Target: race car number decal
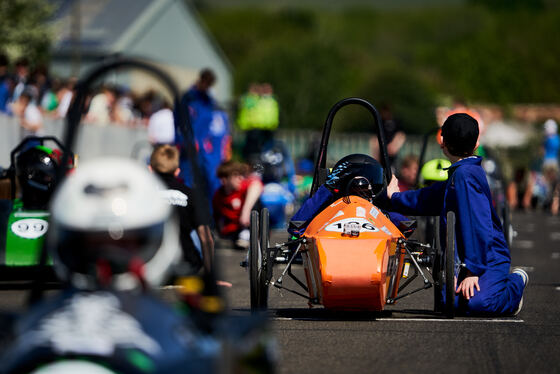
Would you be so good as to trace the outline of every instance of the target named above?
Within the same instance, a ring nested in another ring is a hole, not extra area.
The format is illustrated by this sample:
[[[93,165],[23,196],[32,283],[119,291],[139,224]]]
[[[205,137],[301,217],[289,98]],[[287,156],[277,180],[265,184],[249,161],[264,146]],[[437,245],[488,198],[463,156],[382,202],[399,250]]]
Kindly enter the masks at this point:
[[[16,221],[11,225],[11,229],[13,233],[17,236],[27,239],[36,239],[40,237],[46,233],[48,228],[48,222],[42,219],[30,218]]]
[[[348,218],[344,219],[331,223],[325,227],[325,231],[338,232],[343,232],[344,226],[347,223],[353,223],[357,224],[360,228],[360,232],[366,232],[364,231],[372,232],[376,232],[380,230],[367,220],[363,218],[355,218]]]

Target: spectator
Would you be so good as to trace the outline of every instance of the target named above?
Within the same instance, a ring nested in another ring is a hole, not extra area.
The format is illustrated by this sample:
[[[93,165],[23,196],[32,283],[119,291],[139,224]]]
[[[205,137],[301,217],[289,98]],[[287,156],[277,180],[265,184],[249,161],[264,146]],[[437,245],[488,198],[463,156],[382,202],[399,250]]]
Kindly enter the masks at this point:
[[[15,103],[24,90],[28,82],[29,76],[29,61],[25,58],[21,58],[16,61],[15,68],[14,81],[15,87],[14,87],[11,100]]]
[[[30,78],[29,83],[36,87],[37,91],[37,105],[44,109],[44,110],[49,111],[56,107],[57,103],[52,103],[53,97],[49,94],[52,93],[51,88],[51,80],[48,74],[48,68],[44,65],[38,65],[33,71]]]
[[[8,65],[9,65],[9,61],[6,55],[0,53],[0,112],[8,113],[8,103],[10,99],[11,81],[9,74]]]
[[[406,136],[401,127],[400,122],[394,117],[389,105],[385,104],[380,107],[380,112],[387,148],[389,163],[392,166],[398,155],[398,153],[406,140]],[[370,145],[371,153],[375,159],[379,160],[380,158],[379,146],[377,136],[373,136],[370,140]]]
[[[125,87],[121,87],[120,89],[116,90],[118,92],[114,107],[113,114],[113,119],[115,123],[126,126],[133,126],[135,120],[133,110],[133,100],[131,92],[129,88]]]
[[[113,112],[116,99],[116,92],[114,88],[108,85],[104,85],[99,93],[92,98],[86,117],[86,120],[93,123],[104,126],[109,124],[113,118]]]
[[[162,192],[163,196],[168,200],[169,204],[175,206],[178,213],[180,226],[180,240],[183,252],[183,258],[191,266],[193,270],[198,271],[203,265],[206,272],[210,272],[212,268],[213,250],[214,245],[209,226],[209,220],[204,212],[196,211],[197,207],[193,202],[192,191],[178,180],[176,179],[179,173],[179,152],[174,146],[168,145],[162,145],[156,147],[152,153],[150,161],[150,170],[156,173],[162,180],[169,189]]]
[[[72,77],[62,83],[60,89],[56,93],[57,97],[58,105],[55,116],[58,118],[62,118],[66,117],[66,115],[72,101],[74,94],[74,87],[76,82],[76,78]]]
[[[552,119],[548,119],[543,125],[545,134],[545,138],[543,146],[544,152],[543,166],[551,166],[558,169],[558,157],[560,146],[560,138],[557,132],[558,127],[556,121]]]
[[[214,216],[218,231],[221,236],[227,238],[232,239],[237,247],[246,249],[249,245],[249,232],[250,216],[251,210],[255,207],[263,190],[263,185],[259,178],[253,174],[249,175],[249,170],[248,165],[233,161],[228,161],[221,164],[218,168],[217,175],[220,180],[222,185],[216,192],[213,198],[213,208]]]
[[[417,175],[419,166],[417,157],[413,155],[408,155],[402,159],[399,172],[399,182],[398,186],[400,191],[405,191],[410,190],[415,188],[416,180]]]
[[[148,136],[151,144],[173,144],[175,137],[174,115],[169,103],[164,100],[161,109],[153,113],[148,122]]]
[[[273,137],[273,133],[277,128],[279,124],[279,110],[278,103],[274,95],[272,86],[268,83],[258,84],[252,83],[249,88],[248,92],[240,98],[239,110],[237,122],[240,129],[245,132],[245,143],[243,147],[242,153],[245,160],[251,163],[254,158],[258,158]]]
[[[21,93],[16,101],[12,105],[12,112],[19,120],[21,132],[21,139],[33,135],[40,135],[43,125],[43,118],[41,112],[34,102],[33,103],[34,94],[30,89],[26,89]]]
[[[523,208],[528,209],[534,205],[548,209],[554,215],[558,214],[559,210],[559,192],[558,175],[559,171],[558,156],[560,145],[560,139],[557,133],[557,125],[554,120],[550,119],[543,124],[545,139],[541,148],[542,162],[537,162],[531,169],[529,175],[526,189],[522,199]]]
[[[210,89],[216,81],[216,76],[211,69],[206,68],[201,71],[198,79],[192,87],[182,96],[181,105],[187,110],[193,130],[195,145],[198,151],[198,165],[204,172],[206,194],[210,200],[220,185],[220,181],[217,176],[216,172],[219,165],[230,157],[231,138],[228,118],[225,112],[220,110],[210,93]],[[192,182],[192,178],[190,166],[186,156],[186,152],[182,152],[181,166],[182,170],[181,176],[189,186]]]

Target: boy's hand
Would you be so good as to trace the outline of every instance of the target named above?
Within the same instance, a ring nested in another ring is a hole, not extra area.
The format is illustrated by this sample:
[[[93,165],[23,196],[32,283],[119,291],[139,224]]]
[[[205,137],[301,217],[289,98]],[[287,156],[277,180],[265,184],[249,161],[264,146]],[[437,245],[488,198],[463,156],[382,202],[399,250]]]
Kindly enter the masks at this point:
[[[474,296],[474,288],[476,288],[478,292],[480,289],[478,282],[479,278],[478,276],[470,275],[472,276],[467,276],[460,284],[458,288],[456,289],[456,293],[462,293],[464,297],[468,300],[472,297]]]
[[[400,190],[398,186],[398,180],[394,174],[388,186],[387,187],[387,197],[390,199],[395,192],[400,192]]]

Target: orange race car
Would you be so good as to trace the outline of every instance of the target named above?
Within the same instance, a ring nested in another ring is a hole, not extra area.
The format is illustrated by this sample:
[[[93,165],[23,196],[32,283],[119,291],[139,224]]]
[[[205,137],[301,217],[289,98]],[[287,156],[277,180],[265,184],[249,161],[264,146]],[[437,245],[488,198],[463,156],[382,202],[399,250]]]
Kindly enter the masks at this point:
[[[270,247],[269,222],[269,213],[266,209],[252,212],[250,228],[249,268],[250,278],[251,306],[253,310],[268,308],[268,288],[272,286],[294,293],[308,300],[309,304],[322,305],[328,309],[380,311],[388,304],[394,304],[398,299],[434,286],[434,309],[449,318],[453,318],[454,278],[460,265],[455,259],[454,214],[450,211],[447,217],[446,245],[442,246],[437,238],[435,245],[422,243],[408,238],[413,231],[413,221],[404,222],[397,228],[384,212],[363,197],[349,195],[339,198],[322,210],[313,218],[299,238]],[[392,176],[388,162],[383,130],[377,110],[372,104],[360,98],[348,98],[337,103],[331,110],[325,123],[311,191],[311,197],[327,179],[326,156],[328,140],[334,116],[340,108],[350,104],[356,104],[366,108],[372,114],[377,131],[386,186]],[[305,281],[300,280],[290,271],[297,254],[301,254],[305,272]],[[285,287],[282,282],[285,275],[291,277],[304,292]],[[284,258],[285,267],[280,276],[274,280],[272,269]],[[420,274],[424,284],[411,290],[407,287]]]

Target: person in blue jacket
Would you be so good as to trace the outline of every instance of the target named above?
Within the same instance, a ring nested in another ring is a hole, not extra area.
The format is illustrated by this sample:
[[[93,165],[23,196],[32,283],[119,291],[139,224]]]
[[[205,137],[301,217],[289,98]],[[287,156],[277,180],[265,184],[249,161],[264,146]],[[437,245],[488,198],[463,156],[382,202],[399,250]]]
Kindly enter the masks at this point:
[[[456,309],[470,315],[507,315],[516,314],[521,310],[523,293],[528,281],[528,275],[523,269],[516,268],[510,273],[511,257],[499,218],[492,204],[492,199],[484,170],[481,166],[482,157],[472,155],[478,144],[479,129],[477,121],[466,113],[457,113],[448,117],[442,127],[442,150],[452,163],[448,170],[449,178],[444,182],[438,182],[428,187],[417,190],[398,192],[398,181],[394,176],[387,189],[387,194],[395,211],[411,215],[439,215],[442,229],[440,235],[446,232],[446,215],[449,210],[456,213],[456,248],[459,259],[463,265],[456,279]]]
[[[198,163],[204,179],[204,189],[209,202],[221,184],[216,175],[216,171],[219,165],[231,157],[231,132],[228,115],[225,111],[220,109],[216,101],[212,96],[210,90],[216,81],[216,76],[212,69],[206,68],[200,71],[198,81],[182,96],[181,105],[186,109],[190,119],[194,138],[193,141],[197,151]],[[188,187],[193,185],[191,166],[186,151],[182,148],[180,166],[181,172],[180,177]],[[176,131],[176,143],[181,145],[183,140],[180,132]]]

